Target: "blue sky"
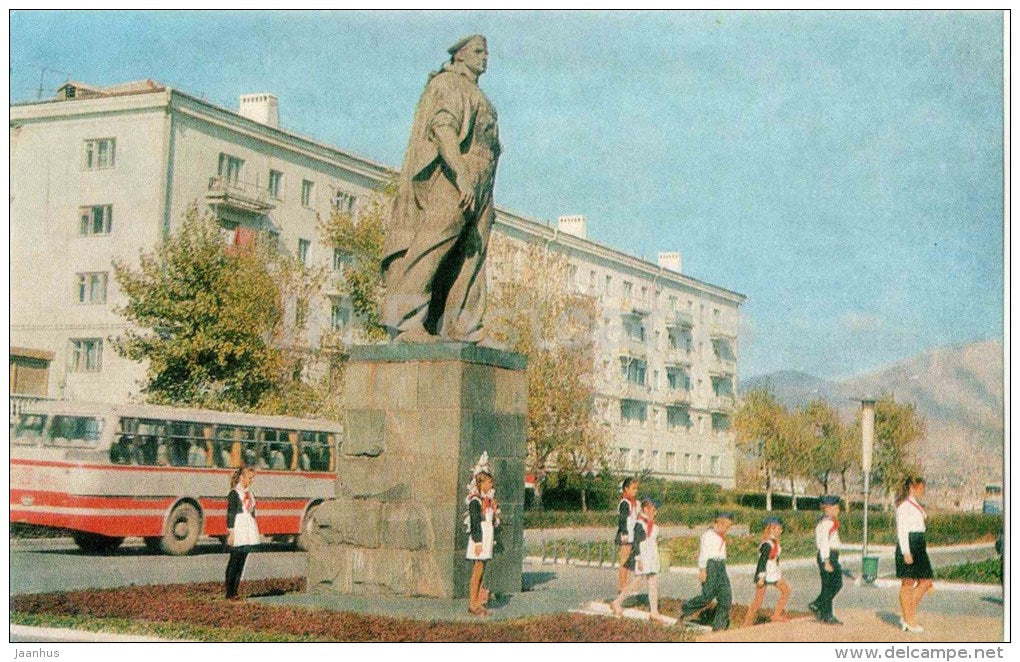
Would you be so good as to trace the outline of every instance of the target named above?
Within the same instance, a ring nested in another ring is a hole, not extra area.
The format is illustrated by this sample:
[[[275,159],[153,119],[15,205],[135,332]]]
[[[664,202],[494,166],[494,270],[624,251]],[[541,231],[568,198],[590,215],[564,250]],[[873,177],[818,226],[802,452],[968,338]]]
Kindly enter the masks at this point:
[[[379,161],[399,167],[417,99],[429,71],[441,65],[447,47],[463,35],[480,32],[489,36],[490,70],[480,81],[499,111],[504,151],[497,180],[497,205],[544,219],[575,212],[588,216],[590,237],[649,259],[662,250],[681,250],[686,274],[748,295],[742,314],[740,372],[746,377],[780,369],[798,369],[829,378],[852,375],[931,348],[1002,336],[1002,20],[999,12],[446,12],[15,12],[11,19],[11,101],[35,99],[41,73],[47,96],[67,77],[102,85],[149,77],[234,109],[239,94],[266,91],[279,95],[282,126]]]

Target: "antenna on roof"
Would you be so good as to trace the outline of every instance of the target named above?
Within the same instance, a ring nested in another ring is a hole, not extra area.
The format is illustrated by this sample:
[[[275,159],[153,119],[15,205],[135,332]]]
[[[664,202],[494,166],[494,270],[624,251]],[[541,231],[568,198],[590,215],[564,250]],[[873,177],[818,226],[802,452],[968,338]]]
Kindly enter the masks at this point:
[[[58,73],[70,77],[69,73],[64,71],[58,70],[48,66],[41,65],[30,63],[26,63],[26,66],[39,69],[40,71],[39,85],[37,89],[37,100],[43,99],[45,74],[48,72]]]

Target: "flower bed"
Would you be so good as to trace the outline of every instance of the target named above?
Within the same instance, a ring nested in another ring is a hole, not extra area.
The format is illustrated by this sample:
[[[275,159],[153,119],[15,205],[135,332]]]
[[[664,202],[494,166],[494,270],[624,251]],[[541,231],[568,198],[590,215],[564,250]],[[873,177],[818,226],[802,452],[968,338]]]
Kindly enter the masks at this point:
[[[10,598],[12,621],[30,624],[33,614],[40,623],[59,617],[83,627],[132,623],[133,631],[157,633],[172,624],[187,626],[174,631],[185,637],[199,637],[205,641],[281,641],[435,642],[675,642],[692,640],[691,634],[679,628],[665,628],[643,622],[597,618],[572,614],[560,614],[500,622],[455,623],[445,622],[427,622],[351,613],[279,607],[249,602],[232,602],[221,599],[221,584],[208,583],[134,587],[16,596]],[[282,594],[304,590],[304,578],[246,581],[242,587],[244,593],[252,597]]]

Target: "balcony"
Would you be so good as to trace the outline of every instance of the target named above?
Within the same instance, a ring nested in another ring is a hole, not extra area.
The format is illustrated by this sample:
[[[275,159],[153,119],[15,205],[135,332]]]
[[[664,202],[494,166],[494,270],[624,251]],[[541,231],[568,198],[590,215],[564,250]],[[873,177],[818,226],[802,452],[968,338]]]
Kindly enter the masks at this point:
[[[690,404],[692,401],[692,396],[690,390],[667,388],[664,393],[663,400],[670,404]]]
[[[258,214],[264,214],[274,209],[276,204],[272,202],[268,189],[250,183],[233,180],[223,177],[215,176],[210,178],[206,198],[208,203],[233,209],[237,211]]]
[[[735,404],[735,399],[733,395],[722,395],[712,394],[708,400],[708,407],[714,411],[727,411],[733,408]]]
[[[666,322],[667,326],[686,328],[692,328],[694,325],[694,318],[691,313],[684,311],[674,311],[667,317]]]

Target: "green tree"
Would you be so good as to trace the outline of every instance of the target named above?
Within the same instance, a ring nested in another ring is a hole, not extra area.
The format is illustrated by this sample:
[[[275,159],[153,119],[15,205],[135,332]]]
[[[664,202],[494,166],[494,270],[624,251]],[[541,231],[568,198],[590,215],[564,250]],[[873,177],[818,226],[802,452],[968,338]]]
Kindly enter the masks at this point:
[[[385,290],[381,272],[382,254],[386,226],[392,209],[395,187],[391,184],[366,200],[356,216],[352,214],[335,210],[327,219],[320,219],[319,229],[325,243],[337,252],[340,269],[336,273],[332,285],[339,296],[349,298],[356,322],[360,340],[367,342],[378,341],[386,338],[385,328],[381,324],[381,308]]]
[[[918,474],[920,467],[914,456],[914,449],[917,441],[925,434],[925,420],[917,413],[915,405],[896,402],[891,395],[885,394],[876,401],[875,416],[875,440],[872,463],[872,485],[884,489],[887,497],[886,506],[890,506],[898,488],[909,474]]]
[[[113,263],[115,279],[127,298],[127,303],[117,311],[135,326],[114,341],[114,347],[123,357],[148,363],[142,390],[150,402],[172,405],[253,410],[275,386],[283,364],[281,353],[270,344],[280,319],[279,292],[266,262],[257,251],[228,251],[222,242],[219,226],[209,213],[201,214],[193,204],[186,212],[180,230],[150,252],[140,252],[138,270],[117,259]]]
[[[820,484],[823,494],[830,494],[830,482],[843,470],[847,443],[848,431],[841,421],[837,410],[822,398],[816,398],[799,412],[815,441],[810,458],[810,475]]]
[[[788,414],[785,409],[766,388],[757,388],[744,394],[733,417],[733,426],[736,433],[736,441],[738,448],[755,459],[761,472],[766,498],[766,509],[772,511],[772,496],[777,478],[782,477],[785,432],[784,428]]]
[[[594,421],[596,351],[593,339],[595,326],[600,317],[597,303],[592,297],[575,293],[570,286],[570,265],[564,256],[539,245],[515,246],[509,239],[496,235],[490,239],[489,256],[491,290],[486,324],[493,339],[511,350],[528,356],[527,470],[536,475],[535,508],[542,509],[542,484],[549,469],[557,467],[576,481],[604,465],[607,443],[606,431]]]
[[[774,464],[777,475],[784,477],[789,483],[792,509],[797,511],[797,500],[796,487],[799,480],[810,476],[812,468],[812,457],[815,444],[811,428],[805,418],[796,411],[787,411],[784,406],[778,418],[777,435],[775,442]]]

